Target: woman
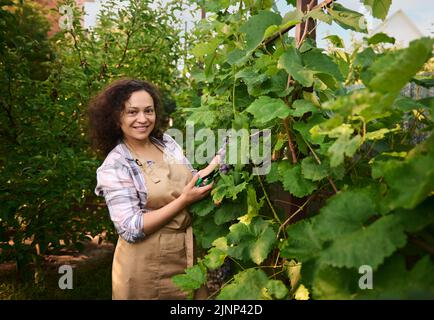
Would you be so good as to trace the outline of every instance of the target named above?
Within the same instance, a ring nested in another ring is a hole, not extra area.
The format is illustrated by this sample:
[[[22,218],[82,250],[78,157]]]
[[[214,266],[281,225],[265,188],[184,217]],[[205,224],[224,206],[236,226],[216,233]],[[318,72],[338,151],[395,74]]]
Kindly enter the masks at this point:
[[[207,168],[197,173],[183,154],[182,150],[175,140],[161,131],[161,101],[157,89],[150,83],[139,80],[123,79],[113,83],[93,99],[89,107],[89,116],[92,142],[107,157],[97,171],[97,185],[95,191],[97,195],[105,197],[111,218],[119,235],[112,266],[112,299],[185,299],[187,295],[172,283],[171,278],[193,264],[193,238],[191,226],[191,217],[187,209],[189,205],[207,196],[212,188],[212,183],[202,187],[194,187],[198,177],[203,176],[212,171],[221,160],[218,154]]]

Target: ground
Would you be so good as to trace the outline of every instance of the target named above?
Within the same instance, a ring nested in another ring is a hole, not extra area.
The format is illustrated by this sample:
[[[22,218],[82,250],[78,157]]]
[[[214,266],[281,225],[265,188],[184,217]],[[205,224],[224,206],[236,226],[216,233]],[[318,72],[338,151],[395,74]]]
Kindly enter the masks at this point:
[[[6,263],[0,264],[0,299],[36,299],[40,300],[51,299],[82,299],[86,300],[103,299],[111,299],[111,268],[114,249],[114,244],[103,242],[98,245],[98,238],[96,237],[86,244],[83,251],[65,250],[60,255],[48,255],[44,257],[44,269],[46,273],[44,286],[36,286],[32,284],[23,284],[16,281],[15,274],[15,263]],[[71,265],[73,269],[73,289],[60,289],[58,284],[59,278],[63,275],[58,273],[59,267],[65,264]]]

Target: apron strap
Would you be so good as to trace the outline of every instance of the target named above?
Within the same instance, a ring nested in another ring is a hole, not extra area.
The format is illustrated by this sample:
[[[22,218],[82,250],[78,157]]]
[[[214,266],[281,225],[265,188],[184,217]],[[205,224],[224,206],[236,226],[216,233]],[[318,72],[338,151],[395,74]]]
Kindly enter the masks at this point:
[[[193,235],[192,226],[190,226],[186,229],[185,238],[186,253],[187,261],[187,267],[192,267],[193,265],[194,248],[193,247]]]

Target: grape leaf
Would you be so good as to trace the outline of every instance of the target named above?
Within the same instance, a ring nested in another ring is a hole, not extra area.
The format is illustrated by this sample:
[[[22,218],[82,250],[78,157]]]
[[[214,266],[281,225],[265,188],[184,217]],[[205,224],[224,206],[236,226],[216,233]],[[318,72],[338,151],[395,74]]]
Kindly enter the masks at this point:
[[[220,293],[217,297],[217,300],[258,300],[265,299],[262,292],[268,283],[268,278],[264,271],[258,269],[254,269],[250,268],[235,275],[233,281],[222,289]]]
[[[289,291],[288,290],[281,280],[269,280],[265,286],[265,290],[263,290],[264,294],[265,295],[271,300],[273,296],[277,298],[278,299],[282,299],[287,295]]]
[[[387,34],[383,33],[380,32],[368,38],[366,38],[368,44],[373,45],[380,43],[389,43],[394,44],[395,42],[395,38],[391,37],[390,38]]]
[[[306,68],[303,65],[301,57],[298,52],[297,49],[291,46],[281,55],[278,61],[278,67],[284,69],[297,81],[304,86],[308,87],[312,86],[314,73],[313,71]]]
[[[316,234],[314,223],[314,221],[305,219],[287,227],[286,231],[288,236],[288,238],[281,243],[279,247],[281,251],[281,256],[289,259],[293,258],[304,263],[318,256],[322,250],[323,242]]]
[[[357,12],[344,7],[338,3],[334,3],[332,7],[328,9],[329,14],[331,15],[334,21],[344,29],[349,29],[360,32],[367,32],[366,21],[363,15]]]
[[[374,17],[377,18],[384,20],[386,17],[392,2],[392,0],[362,0],[365,6],[369,6],[371,8],[371,12]]]
[[[296,110],[291,110],[290,114],[296,117],[300,117],[304,115],[304,114],[308,112],[312,112],[313,113],[318,112],[318,108],[312,103],[309,101],[302,99],[300,100],[296,100],[294,101],[292,107]]]
[[[268,255],[276,240],[276,233],[270,222],[269,222],[257,217],[252,219],[252,222],[248,225],[242,222],[235,224],[230,227],[230,232],[227,237],[231,245],[228,249],[228,254],[235,257],[246,261],[251,260],[259,265]]]
[[[247,211],[246,202],[244,199],[237,199],[241,201],[225,201],[221,206],[217,208],[214,214],[214,221],[217,225],[221,225],[227,222],[234,220],[240,216],[244,215]],[[213,203],[209,199],[207,201]]]
[[[434,299],[434,279],[432,275],[434,272],[434,265],[428,255],[423,257],[408,271],[404,257],[398,254],[396,254],[386,260],[384,264],[375,272],[373,279],[373,290],[358,290],[356,299],[392,299],[397,300],[420,299]]]
[[[330,75],[339,81],[344,80],[337,65],[328,55],[322,53],[320,49],[313,49],[306,52],[301,55],[303,62],[305,68],[313,71],[316,73],[322,73]]]
[[[360,276],[356,270],[344,268],[338,268],[326,265],[324,265],[316,269],[312,286],[312,295],[314,299],[322,299],[345,300],[351,299],[354,292],[355,292]]]
[[[262,123],[264,124],[276,118],[284,119],[290,114],[290,110],[288,106],[281,99],[277,99],[266,96],[261,96],[254,101],[246,110],[246,111],[250,113],[254,116],[255,122]]]
[[[399,248],[403,247],[406,243],[406,236],[400,224],[400,220],[391,214],[380,218],[370,225],[362,228],[352,233],[343,236],[334,240],[330,246],[321,252],[320,262],[339,267],[357,268],[362,265],[370,265],[374,270],[383,262],[385,258],[389,256]]]
[[[282,175],[282,181],[284,189],[289,192],[295,196],[300,198],[308,195],[312,193],[316,188],[316,184],[309,180],[305,179],[301,173],[301,165],[297,164],[291,169],[285,171]]]
[[[330,163],[331,167],[336,167],[344,161],[344,155],[349,157],[353,156],[362,143],[362,139],[360,135],[357,135],[351,138],[349,135],[341,135],[333,144],[328,150],[330,157]]]
[[[212,202],[206,199],[203,199],[203,200],[196,202],[189,207],[190,211],[195,214],[199,216],[205,216],[212,212],[216,207],[215,206]]]
[[[197,264],[192,267],[186,269],[185,274],[181,274],[173,276],[172,279],[173,283],[185,291],[189,291],[200,288],[202,285],[206,283],[207,275],[205,267],[199,264]]]
[[[404,85],[409,82],[416,73],[421,69],[424,64],[432,55],[432,48],[434,41],[434,39],[425,37],[411,42],[408,48],[400,50],[391,54],[387,54],[375,61],[370,70],[374,75],[368,85],[372,89],[382,93],[399,92]]]
[[[317,181],[321,180],[329,175],[329,171],[330,169],[328,165],[324,162],[323,161],[320,165],[313,157],[307,157],[302,160],[301,165],[302,169],[302,173],[305,178],[310,180]]]
[[[338,48],[345,48],[343,40],[338,36],[336,35],[330,35],[323,38],[326,39],[330,41],[332,45],[336,46]]]
[[[272,25],[280,25],[282,20],[281,15],[277,14],[270,11],[260,11],[259,14],[251,16],[248,21],[243,24],[240,28],[240,31],[246,34],[246,50],[250,51],[254,50],[261,42],[263,40],[264,34],[267,28]]]

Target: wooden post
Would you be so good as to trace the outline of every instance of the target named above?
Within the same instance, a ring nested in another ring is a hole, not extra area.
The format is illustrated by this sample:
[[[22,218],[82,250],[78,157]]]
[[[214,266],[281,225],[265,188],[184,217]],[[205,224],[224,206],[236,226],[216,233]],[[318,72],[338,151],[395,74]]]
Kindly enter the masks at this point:
[[[298,47],[300,43],[305,37],[308,37],[314,40],[316,39],[315,23],[316,23],[314,19],[309,18],[307,22],[308,23],[304,22],[296,26],[296,43]],[[297,9],[301,10],[304,13],[310,10],[318,4],[318,0],[297,0]],[[303,35],[306,34],[305,36]]]

